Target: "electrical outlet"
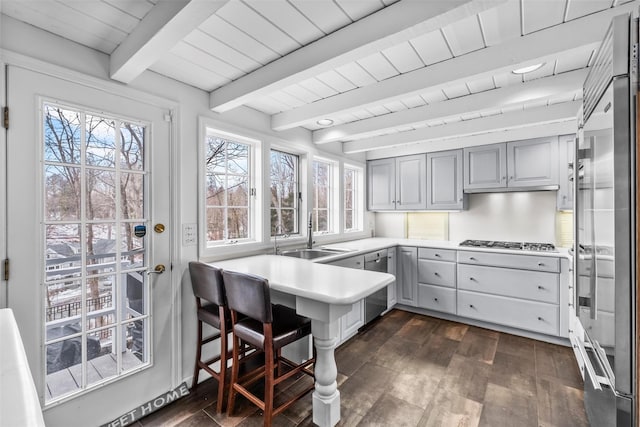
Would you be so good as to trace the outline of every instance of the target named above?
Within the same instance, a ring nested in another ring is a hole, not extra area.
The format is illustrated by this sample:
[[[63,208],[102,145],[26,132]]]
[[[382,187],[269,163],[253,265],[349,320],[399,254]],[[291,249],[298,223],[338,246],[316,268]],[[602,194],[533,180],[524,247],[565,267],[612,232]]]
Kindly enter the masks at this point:
[[[182,225],[182,246],[193,246],[197,244],[197,225],[194,223],[186,223]]]

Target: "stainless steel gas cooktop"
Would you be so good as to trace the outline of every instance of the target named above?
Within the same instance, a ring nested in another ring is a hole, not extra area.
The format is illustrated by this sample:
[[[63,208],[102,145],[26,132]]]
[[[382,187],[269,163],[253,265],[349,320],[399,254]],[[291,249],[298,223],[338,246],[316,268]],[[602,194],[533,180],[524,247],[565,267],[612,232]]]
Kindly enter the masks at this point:
[[[479,240],[466,240],[460,243],[460,246],[484,248],[497,249],[523,250],[532,251],[557,252],[557,251],[554,245],[550,243],[522,242],[493,241]]]

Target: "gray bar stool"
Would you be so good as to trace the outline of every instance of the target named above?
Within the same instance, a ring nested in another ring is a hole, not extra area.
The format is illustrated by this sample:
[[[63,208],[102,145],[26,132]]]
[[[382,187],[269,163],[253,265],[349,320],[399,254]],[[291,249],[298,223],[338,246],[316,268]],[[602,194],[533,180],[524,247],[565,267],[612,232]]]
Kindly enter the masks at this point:
[[[316,358],[297,364],[281,356],[281,348],[311,334],[311,320],[296,314],[295,310],[281,305],[271,305],[269,282],[261,277],[224,270],[223,274],[228,305],[231,312],[233,339],[233,358],[228,405],[227,409],[228,415],[232,414],[236,393],[240,393],[264,412],[264,426],[271,426],[272,418],[282,412],[314,388],[314,383],[289,399],[274,409],[274,390],[276,385],[301,372],[313,377],[312,366]],[[242,340],[264,352],[265,365],[239,377],[240,353]],[[261,378],[265,378],[264,401],[247,389],[247,388]]]

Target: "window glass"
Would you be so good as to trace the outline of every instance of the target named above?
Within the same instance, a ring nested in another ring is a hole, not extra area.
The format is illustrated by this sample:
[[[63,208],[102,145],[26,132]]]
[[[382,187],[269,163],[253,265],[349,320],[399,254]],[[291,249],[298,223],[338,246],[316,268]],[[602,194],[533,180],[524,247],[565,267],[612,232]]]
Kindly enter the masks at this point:
[[[345,166],[344,173],[344,227],[345,231],[353,231],[361,229],[360,219],[359,216],[360,212],[358,200],[359,200],[361,190],[359,186],[360,178],[359,173],[360,171],[351,167]]]
[[[315,160],[313,163],[313,232],[333,232],[332,203],[332,180],[333,164],[327,161]]]
[[[205,141],[205,195],[206,239],[208,243],[252,238],[250,227],[250,162],[251,144],[235,141],[218,135],[208,134]]]
[[[270,218],[271,236],[283,234],[299,234],[298,183],[298,174],[299,156],[275,150],[271,150],[270,157],[270,191],[271,195],[270,208]]]

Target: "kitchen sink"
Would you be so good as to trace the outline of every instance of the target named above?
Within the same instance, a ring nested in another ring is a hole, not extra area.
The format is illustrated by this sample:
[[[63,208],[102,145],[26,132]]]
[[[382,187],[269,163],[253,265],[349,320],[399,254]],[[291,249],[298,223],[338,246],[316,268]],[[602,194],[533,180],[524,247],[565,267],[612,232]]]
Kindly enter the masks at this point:
[[[333,255],[346,252],[343,250],[323,248],[314,249],[300,248],[302,249],[297,249],[282,251],[280,255],[299,258],[304,259],[314,259],[327,256]]]

